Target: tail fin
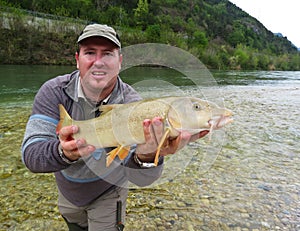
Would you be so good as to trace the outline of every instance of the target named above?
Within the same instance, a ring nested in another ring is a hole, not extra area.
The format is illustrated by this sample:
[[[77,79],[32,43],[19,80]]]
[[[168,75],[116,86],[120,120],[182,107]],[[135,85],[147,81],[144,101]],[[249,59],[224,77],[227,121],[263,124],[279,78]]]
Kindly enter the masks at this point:
[[[66,126],[71,125],[73,124],[73,120],[72,119],[62,104],[59,104],[60,118],[60,120],[56,128],[56,132],[58,133],[62,127]]]

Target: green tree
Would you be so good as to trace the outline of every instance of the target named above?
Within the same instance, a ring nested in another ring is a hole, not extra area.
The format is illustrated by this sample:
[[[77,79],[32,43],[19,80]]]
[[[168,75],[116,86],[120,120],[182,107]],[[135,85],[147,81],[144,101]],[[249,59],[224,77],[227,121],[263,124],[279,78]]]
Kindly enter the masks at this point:
[[[155,24],[156,25],[152,25],[148,26],[145,32],[146,32],[146,36],[148,41],[151,42],[160,42],[161,32],[160,32],[161,30],[159,25]]]
[[[124,9],[122,7],[110,6],[104,14],[107,20],[106,20],[107,22],[106,23],[110,25],[125,26],[129,25],[128,24],[128,15]]]
[[[208,40],[204,31],[196,30],[193,34],[193,36],[190,42],[190,45],[195,46],[200,49],[202,50],[203,49],[207,46],[208,42]]]
[[[291,57],[290,66],[291,66],[290,70],[300,70],[300,53],[296,54],[295,54]]]
[[[244,35],[242,30],[236,29],[228,36],[227,40],[228,42],[228,43],[234,47],[235,47],[239,44],[244,43],[245,39]]]
[[[241,66],[241,68],[246,69],[248,69],[249,63],[248,65],[249,57],[249,56],[247,52],[247,48],[240,44],[237,47],[237,48],[234,53],[234,55],[236,58],[237,64]]]
[[[143,29],[145,29],[149,11],[149,7],[148,2],[147,0],[139,0],[136,9],[134,9],[134,16],[137,25],[142,26]]]

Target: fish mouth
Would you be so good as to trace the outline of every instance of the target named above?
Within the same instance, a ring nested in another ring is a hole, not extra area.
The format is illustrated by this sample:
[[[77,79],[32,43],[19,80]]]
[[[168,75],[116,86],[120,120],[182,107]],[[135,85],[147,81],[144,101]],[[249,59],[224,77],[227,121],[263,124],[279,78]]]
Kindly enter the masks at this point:
[[[232,119],[233,113],[231,110],[226,109],[222,109],[222,112],[220,113],[216,113],[215,116],[213,114],[212,117],[208,122],[211,131],[213,129],[218,129],[232,122],[233,122],[233,117]]]
[[[221,115],[223,116],[219,116],[215,118],[210,119],[208,122],[210,129],[210,130],[214,129],[218,129],[221,128],[226,125],[232,122],[233,122],[233,118],[231,116],[227,116]]]
[[[212,138],[212,131],[223,127],[224,126],[232,122],[233,122],[233,118],[231,118],[231,115],[226,116],[222,115],[223,116],[219,116],[208,121],[209,127],[210,127],[209,132],[210,136],[209,134],[209,140],[213,139]]]

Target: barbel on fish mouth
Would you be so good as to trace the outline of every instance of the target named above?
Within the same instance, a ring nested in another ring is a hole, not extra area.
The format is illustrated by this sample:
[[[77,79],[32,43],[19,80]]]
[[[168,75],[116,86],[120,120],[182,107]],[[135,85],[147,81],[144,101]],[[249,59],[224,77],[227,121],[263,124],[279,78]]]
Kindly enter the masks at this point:
[[[194,97],[167,97],[163,98],[148,99],[126,104],[119,104],[103,105],[98,109],[102,112],[99,117],[83,121],[77,121],[72,119],[62,105],[59,105],[60,115],[60,121],[57,127],[57,133],[64,126],[73,125],[77,125],[79,129],[78,133],[73,135],[73,139],[84,138],[88,144],[93,145],[97,148],[117,147],[108,154],[107,159],[107,165],[108,167],[117,155],[121,160],[127,156],[131,145],[145,143],[143,128],[143,121],[146,119],[151,119],[155,117],[161,117],[164,124],[164,135],[158,146],[154,162],[157,166],[160,151],[165,141],[169,138],[177,137],[182,131],[186,131],[193,135],[201,131],[218,129],[233,121],[231,111],[225,108],[220,107],[214,103]]]

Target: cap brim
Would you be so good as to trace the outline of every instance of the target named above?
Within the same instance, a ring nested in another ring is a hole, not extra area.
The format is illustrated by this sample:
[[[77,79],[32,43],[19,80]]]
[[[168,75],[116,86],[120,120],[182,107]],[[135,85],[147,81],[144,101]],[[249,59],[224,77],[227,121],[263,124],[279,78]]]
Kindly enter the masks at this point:
[[[119,47],[121,47],[121,43],[120,42],[116,37],[102,34],[96,33],[86,33],[79,36],[79,37],[77,41],[77,43],[79,43],[88,38],[93,37],[101,37],[105,38],[109,40]]]

